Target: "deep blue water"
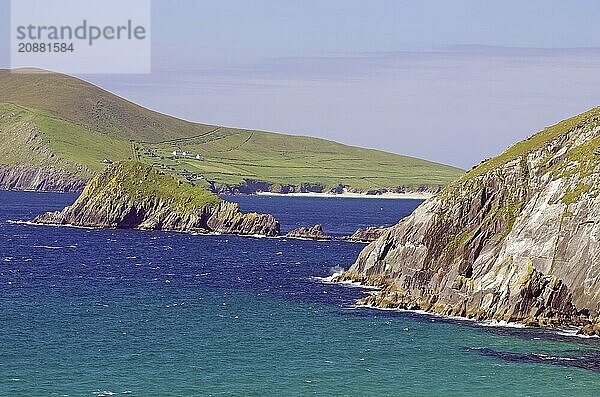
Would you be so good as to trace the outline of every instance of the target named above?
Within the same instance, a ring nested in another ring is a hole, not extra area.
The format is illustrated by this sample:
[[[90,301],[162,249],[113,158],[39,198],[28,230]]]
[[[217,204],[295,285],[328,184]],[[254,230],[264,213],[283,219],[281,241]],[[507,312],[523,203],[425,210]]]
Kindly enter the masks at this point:
[[[326,198],[306,197],[258,196],[231,196],[223,195],[224,199],[239,202],[241,211],[259,211],[274,214],[281,224],[283,234],[301,226],[312,226],[320,222],[326,232],[333,236],[351,235],[359,228],[365,228],[371,226],[392,226],[405,216],[411,213],[423,200],[411,199],[383,199],[367,198],[363,199],[330,197]]]
[[[363,244],[223,236],[197,236],[175,233],[37,226],[10,221],[28,220],[45,211],[59,209],[73,201],[74,195],[0,192],[0,395],[132,395],[141,396],[196,395],[419,395],[446,396],[517,395],[546,396],[551,395],[600,396],[600,342],[596,339],[582,339],[545,330],[492,327],[412,313],[352,308],[353,301],[368,292],[356,288],[321,283],[315,276],[328,276],[334,266],[349,267]],[[274,213],[285,231],[301,225],[320,223],[333,235],[349,234],[359,227],[393,223],[413,210],[419,201],[400,200],[262,197],[235,197],[243,209]]]

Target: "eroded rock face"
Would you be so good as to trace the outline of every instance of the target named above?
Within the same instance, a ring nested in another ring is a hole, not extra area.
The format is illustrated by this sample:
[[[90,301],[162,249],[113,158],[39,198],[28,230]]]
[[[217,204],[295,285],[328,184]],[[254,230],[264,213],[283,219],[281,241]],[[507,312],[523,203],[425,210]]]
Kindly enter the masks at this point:
[[[371,242],[375,240],[380,237],[387,228],[385,227],[369,227],[365,229],[358,228],[355,233],[350,236],[346,236],[342,237],[342,240],[357,242]]]
[[[338,280],[354,280],[368,284],[385,286],[379,294],[365,298],[361,303],[380,307],[418,309],[479,319],[495,319],[535,325],[584,325],[600,316],[600,111],[595,109],[573,119],[566,120],[511,148],[498,158],[488,160],[415,210],[413,214],[386,231],[362,251],[354,265]]]
[[[180,194],[177,189],[186,189],[185,183],[179,182],[168,188],[173,191],[166,195],[154,190],[153,183],[174,183],[173,178],[142,164],[135,165],[135,175],[129,175],[130,169],[118,164],[109,167],[91,180],[75,203],[61,211],[45,213],[35,218],[34,222],[46,224],[66,224],[78,226],[154,230],[164,230],[207,233],[212,232],[246,235],[256,235],[275,236],[279,235],[279,224],[272,215],[251,213],[246,214],[240,213],[238,204],[221,200],[207,192],[201,192],[203,202],[199,205],[192,196]]]
[[[163,230],[206,233],[213,232],[231,234],[277,236],[279,232],[279,224],[272,215],[257,214],[253,213],[243,214],[239,211],[238,204],[225,201],[215,206],[209,206],[192,213],[185,213],[172,210],[168,204],[159,200],[154,202],[136,202],[124,200],[118,204],[98,207],[86,205],[86,201],[82,200],[58,212],[48,212],[35,218],[35,223],[70,225],[92,227],[155,230]]]
[[[81,177],[73,175],[55,168],[37,168],[25,166],[0,166],[0,190],[28,190],[41,191],[64,192],[78,192],[82,191],[86,183]]]
[[[331,240],[331,236],[326,233],[322,228],[323,225],[317,224],[312,227],[301,227],[293,230],[286,234],[286,237],[295,238],[299,238],[317,240]]]

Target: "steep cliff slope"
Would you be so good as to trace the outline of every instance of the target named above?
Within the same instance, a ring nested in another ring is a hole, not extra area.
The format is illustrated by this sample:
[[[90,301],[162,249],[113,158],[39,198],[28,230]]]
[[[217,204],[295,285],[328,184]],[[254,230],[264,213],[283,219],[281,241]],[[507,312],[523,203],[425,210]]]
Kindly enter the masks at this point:
[[[115,228],[132,228],[150,230],[165,230],[199,232],[203,233],[214,232],[249,235],[258,235],[275,236],[279,234],[279,224],[272,216],[253,213],[245,214],[240,213],[237,204],[224,201],[205,189],[196,187],[153,168],[137,162],[121,162],[108,167],[91,180],[74,204],[58,212],[50,212],[39,216],[33,221],[45,224],[66,224],[80,226]]]
[[[364,249],[350,269],[338,278],[385,286],[379,294],[364,299],[361,303],[383,307],[421,309],[448,315],[455,315],[479,319],[493,319],[536,325],[582,325],[599,318],[600,306],[600,107],[561,122],[511,147],[498,157],[486,161],[430,199]]]
[[[51,191],[81,191],[87,179],[93,174],[93,170],[72,160],[58,154],[50,145],[43,126],[60,131],[67,136],[65,140],[69,139],[68,135],[73,130],[73,126],[68,123],[54,119],[48,115],[36,114],[24,108],[10,104],[0,104],[0,189],[38,190]],[[113,145],[102,146],[99,156],[115,153]],[[100,166],[103,157],[96,161]]]

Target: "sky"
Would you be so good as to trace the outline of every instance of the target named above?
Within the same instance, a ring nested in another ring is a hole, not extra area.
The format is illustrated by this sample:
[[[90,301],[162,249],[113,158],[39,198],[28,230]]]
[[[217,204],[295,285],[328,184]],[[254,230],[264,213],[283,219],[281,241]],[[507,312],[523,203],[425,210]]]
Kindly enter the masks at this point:
[[[152,73],[144,75],[84,75],[80,77],[147,107],[192,121],[320,137],[348,144],[384,150],[468,168],[549,125],[600,104],[600,2],[594,1],[513,1],[491,2],[456,0],[452,1],[354,0],[272,0],[156,1],[152,1]],[[0,67],[8,67],[9,1],[0,0]]]

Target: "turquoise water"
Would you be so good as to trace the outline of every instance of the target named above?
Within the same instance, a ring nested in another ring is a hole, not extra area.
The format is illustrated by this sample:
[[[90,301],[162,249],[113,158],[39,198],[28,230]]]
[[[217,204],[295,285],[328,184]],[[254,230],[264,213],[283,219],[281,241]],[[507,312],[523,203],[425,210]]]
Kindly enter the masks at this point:
[[[232,236],[195,236],[174,233],[100,230],[35,226],[11,221],[25,220],[42,211],[60,208],[75,198],[70,195],[0,192],[0,237],[3,241],[0,250],[0,395],[127,395],[142,396],[217,395],[352,395],[422,395],[441,396],[547,395],[600,396],[600,342],[596,339],[583,339],[544,330],[491,327],[419,314],[353,308],[352,302],[369,291],[324,283],[314,277],[329,276],[334,266],[349,266],[363,246],[354,243],[248,238]],[[321,222],[334,234],[346,234],[346,230],[370,224],[391,223],[411,212],[419,202],[391,200],[361,200],[240,197],[242,208],[274,212],[287,230],[299,223]]]

